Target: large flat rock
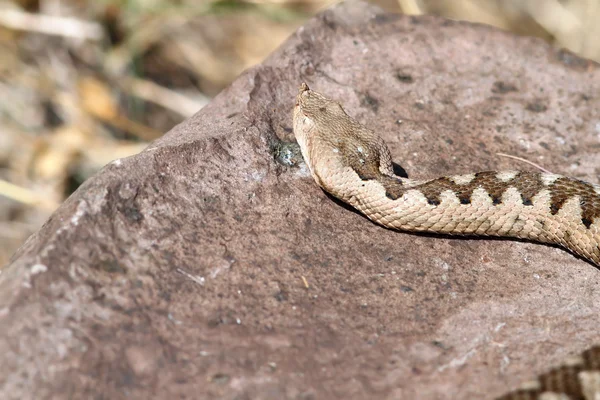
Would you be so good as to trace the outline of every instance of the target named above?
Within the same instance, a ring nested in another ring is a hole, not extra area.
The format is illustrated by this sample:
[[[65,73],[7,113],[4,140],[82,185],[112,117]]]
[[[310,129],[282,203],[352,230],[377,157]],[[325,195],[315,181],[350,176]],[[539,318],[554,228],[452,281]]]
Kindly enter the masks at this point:
[[[429,17],[415,18],[391,15],[363,2],[347,2],[323,13],[306,24],[264,63],[246,72],[197,115],[178,126],[139,155],[113,162],[84,184],[20,250],[0,274],[0,398],[5,399],[89,398],[335,399],[339,398],[466,399],[495,397],[600,341],[600,270],[556,247],[505,240],[461,239],[399,233],[382,228],[331,200],[315,185],[303,165],[289,167],[276,161],[273,154],[286,155],[280,140],[293,141],[291,114],[298,85],[305,80],[312,88],[341,101],[350,114],[377,131],[387,140],[396,161],[415,179],[493,169],[532,169],[530,165],[495,155],[500,152],[526,158],[554,172],[597,182],[600,162],[600,67],[535,39],[518,37],[484,26]]]

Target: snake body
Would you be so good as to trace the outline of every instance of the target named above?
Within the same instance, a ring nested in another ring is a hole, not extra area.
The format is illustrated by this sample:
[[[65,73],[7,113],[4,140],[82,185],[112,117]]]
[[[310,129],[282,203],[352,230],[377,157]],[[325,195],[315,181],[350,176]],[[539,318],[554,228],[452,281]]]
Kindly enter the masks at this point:
[[[426,232],[461,235],[479,235],[518,238],[561,246],[600,267],[600,186],[564,176],[538,172],[516,171],[489,171],[418,181],[395,176],[390,152],[382,138],[347,115],[341,105],[302,84],[296,99],[293,121],[293,129],[304,159],[316,183],[327,192],[355,208],[373,221],[388,228],[412,232]],[[540,376],[536,382],[499,398],[503,400],[517,400],[600,399],[600,347],[592,347],[577,358]]]
[[[340,104],[312,90],[304,83],[300,88],[294,112],[294,132],[304,158],[316,183],[327,192],[355,208],[374,222],[389,228],[412,232],[426,232],[457,235],[474,235],[518,238],[544,243],[557,244],[600,267],[600,186],[560,175],[539,172],[519,171],[490,171],[443,177],[425,181],[416,181],[395,176],[390,152],[383,140],[376,133],[362,125],[348,115]]]

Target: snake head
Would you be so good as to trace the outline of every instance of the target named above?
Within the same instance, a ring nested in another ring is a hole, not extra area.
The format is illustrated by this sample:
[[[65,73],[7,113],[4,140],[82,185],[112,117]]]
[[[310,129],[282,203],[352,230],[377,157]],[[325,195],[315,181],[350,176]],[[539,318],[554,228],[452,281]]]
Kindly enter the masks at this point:
[[[302,94],[306,92],[309,92],[310,90],[309,86],[304,82],[299,86],[297,101],[296,105],[299,105]]]
[[[302,83],[299,88],[298,94],[296,98],[296,103],[294,111],[294,118],[305,117],[312,119],[315,123],[323,122],[327,122],[333,119],[342,117],[347,117],[347,115],[339,103],[324,96],[310,89],[306,83]]]
[[[295,111],[307,116],[311,114],[311,109],[315,110],[314,109],[315,105],[326,102],[328,99],[316,92],[311,90],[307,84],[303,82],[299,87],[298,94],[296,98],[296,107]]]

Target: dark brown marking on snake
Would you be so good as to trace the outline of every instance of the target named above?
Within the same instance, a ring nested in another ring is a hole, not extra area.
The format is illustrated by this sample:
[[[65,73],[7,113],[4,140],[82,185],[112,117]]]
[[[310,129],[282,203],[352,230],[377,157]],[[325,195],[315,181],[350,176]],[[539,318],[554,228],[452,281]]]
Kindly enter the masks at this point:
[[[541,174],[536,172],[530,172],[522,171],[517,174],[507,185],[516,187],[518,191],[521,195],[522,204],[526,206],[533,206],[533,197],[540,192],[544,188],[544,184],[541,180]]]
[[[471,204],[471,200],[470,196],[465,196],[461,197],[459,196],[460,203],[464,205]]]
[[[386,192],[386,197],[392,200],[396,200],[401,197],[404,193],[406,189],[403,187],[402,182],[399,178],[390,177],[382,174],[381,177],[380,182],[384,188]]]
[[[347,163],[354,172],[356,172],[359,177],[362,181],[375,180],[380,179],[382,175],[378,168],[378,163],[376,164],[372,162],[365,162],[365,160],[357,157],[348,157]]]
[[[429,204],[438,205],[441,201],[440,196],[442,192],[449,190],[456,194],[461,204],[470,204],[472,200],[472,196],[475,189],[480,188],[484,189],[490,197],[494,205],[498,205],[502,203],[502,196],[509,187],[515,187],[521,194],[523,205],[533,205],[532,198],[544,188],[539,173],[533,172],[521,172],[508,182],[504,182],[498,179],[496,171],[483,171],[475,174],[473,179],[467,183],[456,183],[448,177],[438,178],[431,181],[427,182],[416,188],[420,190],[427,199]]]
[[[368,169],[354,169],[354,170],[362,181],[374,180],[378,178],[378,175],[372,171]]]
[[[589,229],[594,220],[600,216],[600,199],[594,188],[594,186],[586,182],[579,180],[565,177],[561,177],[550,186],[551,200],[550,212],[555,216],[568,199],[575,196],[579,196],[582,213],[581,215],[582,223]]]
[[[581,220],[583,225],[589,229],[597,217],[600,217],[600,200],[592,185],[582,181],[560,176],[553,184],[546,185],[542,182],[540,173],[523,171],[507,182],[497,179],[497,171],[483,171],[475,174],[473,179],[467,183],[457,183],[448,177],[442,177],[426,182],[420,186],[412,188],[421,191],[427,200],[428,204],[435,206],[441,204],[441,195],[444,191],[449,190],[456,195],[462,205],[467,205],[471,203],[474,190],[478,188],[484,189],[490,197],[494,205],[502,204],[502,196],[509,187],[513,187],[521,194],[522,204],[526,206],[533,206],[533,199],[542,189],[549,189],[551,197],[549,213],[556,215],[568,199],[574,196],[579,196],[582,213]],[[406,189],[398,179],[381,174],[378,168],[379,159],[370,159],[361,164],[359,157],[353,157],[353,161],[349,160],[349,164],[362,180],[378,180],[384,188],[389,199],[394,200],[400,198]]]
[[[359,147],[367,148],[366,145],[359,143],[353,143],[344,147],[342,153],[347,155],[344,162],[357,174],[362,181],[376,180],[384,187],[386,197],[392,200],[398,200],[406,190],[403,186],[400,178],[384,175],[380,170],[380,157],[378,152],[371,152],[371,154],[365,154],[358,151]]]
[[[359,140],[353,140],[346,143],[340,143],[340,152],[344,159],[344,163],[357,173],[360,179],[364,181],[369,180],[380,180],[384,175],[379,171],[380,163],[380,156],[378,152],[372,151],[367,154],[364,154],[358,151],[358,148],[368,148],[367,144],[364,143]]]
[[[440,195],[443,191],[448,190],[456,191],[454,192],[458,195],[460,194],[455,189],[459,186],[446,177],[441,177],[425,183],[418,187],[417,187],[425,197],[429,205],[439,205],[441,202]]]
[[[587,370],[600,370],[600,346],[596,346],[589,349],[582,353],[582,357],[584,362],[584,368]]]
[[[567,394],[569,398],[580,399],[584,399],[583,392],[578,375],[583,369],[581,364],[571,366],[569,365],[565,365],[556,368],[541,376],[540,377],[540,382],[542,387],[542,391],[561,393]]]

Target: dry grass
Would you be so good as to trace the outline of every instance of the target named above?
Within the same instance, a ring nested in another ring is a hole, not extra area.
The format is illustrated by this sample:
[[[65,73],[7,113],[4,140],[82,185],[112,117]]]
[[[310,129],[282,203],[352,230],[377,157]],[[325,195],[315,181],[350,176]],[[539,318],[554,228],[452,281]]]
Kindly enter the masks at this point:
[[[310,16],[334,2],[317,0],[177,1],[158,0],[102,1],[67,0],[0,0],[0,164],[0,268],[16,249],[80,183],[112,159],[137,153],[150,141],[199,109],[243,70],[259,62]],[[378,4],[391,11],[413,14],[435,13],[453,18],[487,23],[521,34],[538,36],[591,59],[600,59],[600,0],[377,0]]]

